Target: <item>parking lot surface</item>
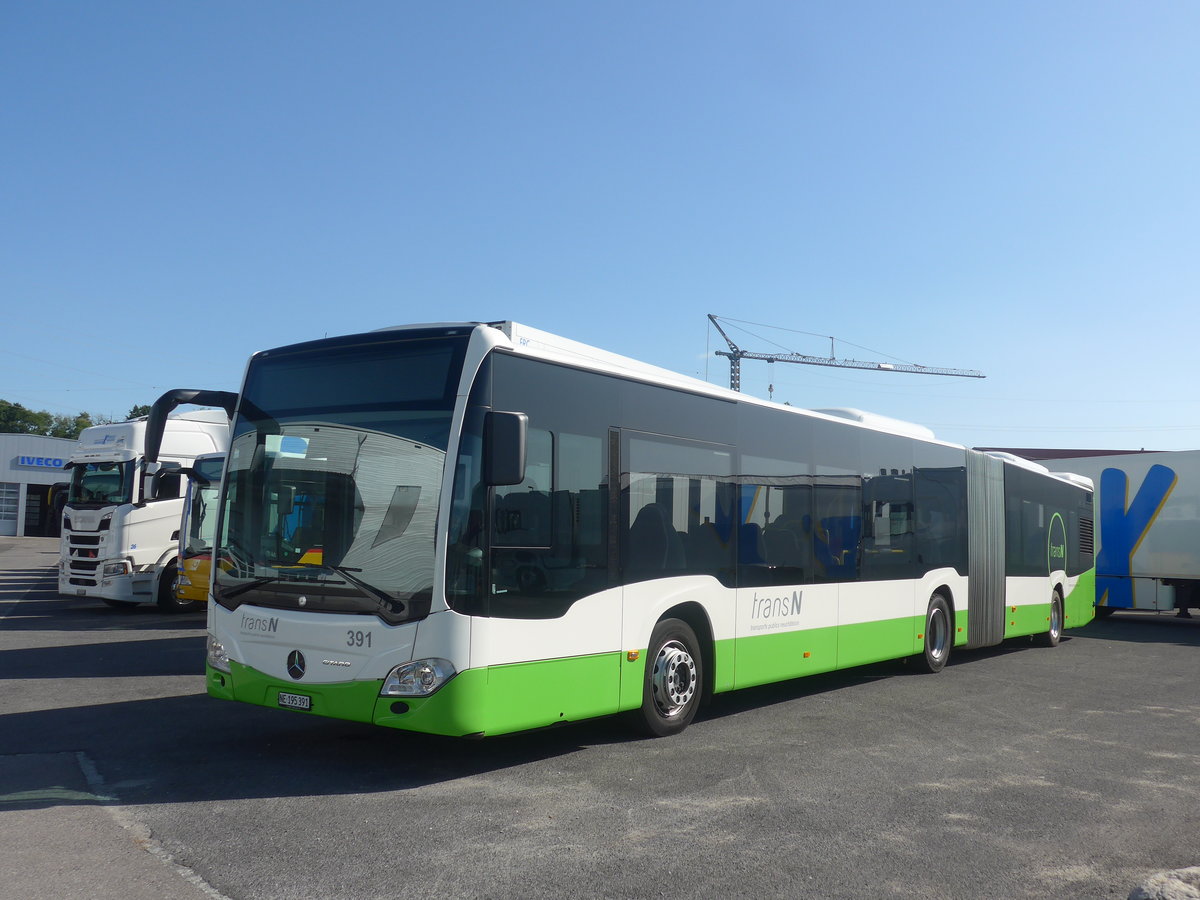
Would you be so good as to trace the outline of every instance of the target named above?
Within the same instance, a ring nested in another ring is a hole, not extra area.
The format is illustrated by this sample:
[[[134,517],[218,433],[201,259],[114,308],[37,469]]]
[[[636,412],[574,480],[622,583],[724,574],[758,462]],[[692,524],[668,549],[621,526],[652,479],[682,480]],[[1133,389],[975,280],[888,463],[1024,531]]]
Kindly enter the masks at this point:
[[[1123,613],[1072,632],[1052,650],[1018,640],[984,651],[963,651],[938,676],[916,675],[900,662],[720,696],[683,735],[661,740],[635,739],[614,719],[480,742],[444,740],[212,700],[203,693],[204,615],[168,616],[151,607],[117,611],[94,601],[57,597],[53,574],[57,541],[0,538],[0,860],[0,895],[17,897],[244,898],[752,896],[846,898],[1123,897],[1154,873],[1200,864],[1200,619]]]

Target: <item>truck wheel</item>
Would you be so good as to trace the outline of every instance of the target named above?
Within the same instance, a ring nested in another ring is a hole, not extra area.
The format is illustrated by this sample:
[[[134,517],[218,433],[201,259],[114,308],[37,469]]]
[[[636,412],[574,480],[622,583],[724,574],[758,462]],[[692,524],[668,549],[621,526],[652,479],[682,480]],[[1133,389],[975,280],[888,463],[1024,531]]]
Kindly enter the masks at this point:
[[[1049,626],[1047,631],[1037,636],[1037,642],[1044,646],[1053,647],[1058,645],[1060,641],[1063,627],[1063,600],[1057,588],[1053,592],[1050,607]]]
[[[942,671],[949,659],[952,642],[951,616],[948,603],[940,593],[934,593],[930,599],[925,619],[923,654],[916,657],[917,666],[921,671],[932,674]]]
[[[634,724],[643,733],[657,738],[682,732],[693,719],[699,707],[703,693],[703,662],[696,634],[687,623],[678,619],[664,619],[655,626],[648,646],[641,708],[634,713]]]
[[[157,594],[157,605],[163,612],[178,613],[189,612],[199,608],[199,603],[194,600],[184,600],[177,597],[178,576],[178,568],[173,560],[164,570],[159,578]]]

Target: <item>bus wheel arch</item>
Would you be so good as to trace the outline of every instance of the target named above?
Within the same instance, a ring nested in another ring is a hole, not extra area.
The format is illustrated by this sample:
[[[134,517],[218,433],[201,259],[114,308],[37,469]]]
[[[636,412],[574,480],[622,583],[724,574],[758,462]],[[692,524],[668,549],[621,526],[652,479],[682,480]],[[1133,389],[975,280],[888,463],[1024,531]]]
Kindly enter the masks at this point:
[[[953,608],[948,589],[941,587],[931,593],[925,614],[922,632],[923,642],[923,650],[915,658],[918,670],[932,675],[941,671],[948,662],[954,639],[954,623]]]
[[[952,638],[956,631],[955,626],[956,620],[956,605],[953,592],[949,585],[943,584],[935,588],[931,593],[931,600],[933,595],[941,595],[948,607],[950,618],[951,634]]]

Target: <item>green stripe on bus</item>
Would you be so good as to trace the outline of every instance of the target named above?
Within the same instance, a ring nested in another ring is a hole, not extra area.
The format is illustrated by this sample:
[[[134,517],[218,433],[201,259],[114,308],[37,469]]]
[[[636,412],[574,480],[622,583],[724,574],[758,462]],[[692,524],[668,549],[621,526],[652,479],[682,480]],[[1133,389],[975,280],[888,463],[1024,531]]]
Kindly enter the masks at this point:
[[[229,675],[208,668],[208,692],[211,696],[275,708],[280,707],[279,692],[311,697],[311,714],[441,735],[499,734],[616,713],[619,708],[623,653],[611,653],[473,669],[458,674],[438,692],[427,698],[379,697],[382,679],[320,684],[282,681],[233,661]],[[640,704],[641,676],[644,670],[640,660],[626,676],[635,683]]]
[[[1065,624],[1066,628],[1080,627],[1092,621],[1095,615],[1096,588],[1095,575],[1095,569],[1092,568],[1080,575],[1074,589],[1069,593],[1064,602]]]
[[[1023,605],[1018,607],[1006,606],[1004,611],[1005,619],[1004,638],[1048,633],[1050,622],[1050,602],[1044,603]]]
[[[746,637],[736,640],[736,688],[747,687],[839,669],[910,656],[923,652],[924,615],[872,622]],[[959,611],[956,616],[955,644],[965,644],[967,612]]]

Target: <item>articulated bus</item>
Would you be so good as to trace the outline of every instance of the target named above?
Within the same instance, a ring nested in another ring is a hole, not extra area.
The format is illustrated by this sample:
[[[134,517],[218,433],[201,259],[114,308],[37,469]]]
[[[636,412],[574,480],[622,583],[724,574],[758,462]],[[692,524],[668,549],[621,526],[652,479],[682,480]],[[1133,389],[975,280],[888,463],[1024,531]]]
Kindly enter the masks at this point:
[[[941,671],[954,648],[982,647],[1024,635],[1055,646],[1064,630],[1093,618],[1092,493],[1088,480],[939,442],[926,429],[850,411],[805,411],[759,400],[510,322],[401,327],[292,345],[256,354],[246,367],[222,489],[208,615],[207,690],[214,697],[428,733],[458,736],[495,735],[619,713],[651,736],[679,733],[712,694],[883,660],[909,658],[923,672]]]

